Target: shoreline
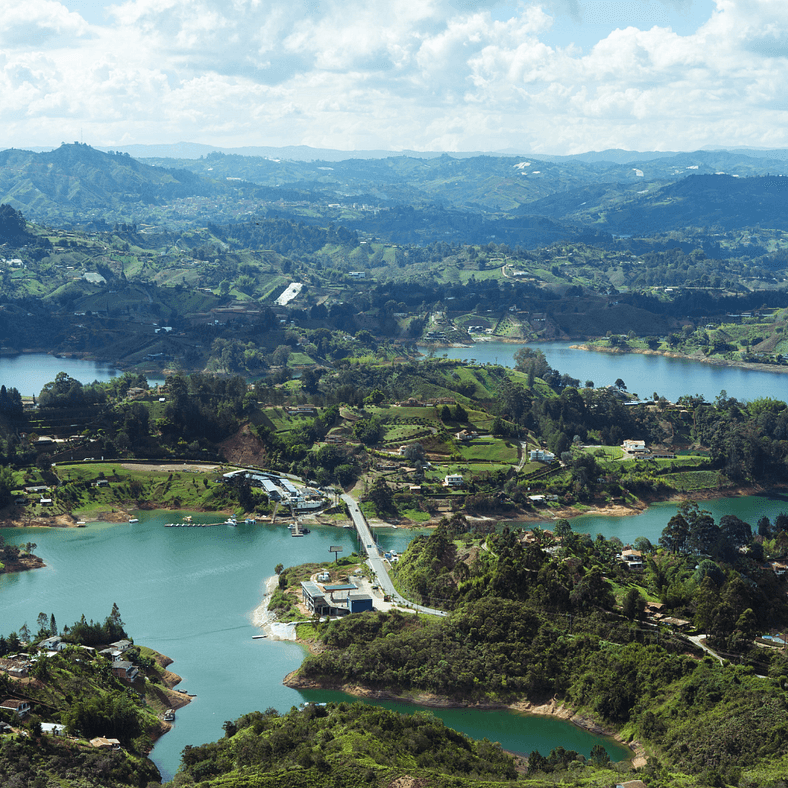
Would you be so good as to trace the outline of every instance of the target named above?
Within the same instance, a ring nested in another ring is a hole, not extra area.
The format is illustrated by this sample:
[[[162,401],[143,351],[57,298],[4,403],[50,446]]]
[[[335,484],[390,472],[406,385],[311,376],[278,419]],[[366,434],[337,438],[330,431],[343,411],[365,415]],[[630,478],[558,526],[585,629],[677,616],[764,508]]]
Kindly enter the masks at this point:
[[[572,344],[570,348],[593,352],[600,352],[612,355],[621,355],[634,354],[659,356],[696,362],[721,367],[735,368],[763,372],[770,372],[778,374],[788,374],[788,366],[764,363],[714,358],[710,358],[702,355],[696,355],[671,351],[652,350],[647,348],[629,348],[625,349],[600,347],[587,344]]]
[[[635,769],[646,764],[647,758],[638,742],[626,742],[618,732],[604,727],[591,718],[576,711],[555,697],[545,702],[537,703],[526,700],[519,700],[508,703],[484,702],[465,703],[431,693],[417,692],[410,694],[400,694],[387,690],[374,690],[363,685],[349,684],[336,685],[299,677],[298,668],[285,676],[283,684],[293,689],[326,690],[340,691],[358,698],[403,702],[430,708],[470,709],[484,711],[509,710],[530,715],[552,717],[564,720],[594,735],[613,739],[628,748],[632,754],[630,759]]]
[[[643,514],[650,506],[660,503],[670,503],[684,500],[697,501],[763,495],[788,490],[788,483],[775,483],[765,487],[753,484],[722,489],[691,491],[660,496],[641,496],[634,505],[620,503],[583,505],[583,509],[579,510],[573,506],[562,506],[540,513],[528,511],[508,512],[497,515],[465,515],[471,520],[510,524],[525,523],[531,524],[550,523],[560,519],[570,519],[582,516],[628,517]],[[117,524],[127,523],[134,513],[140,511],[183,511],[146,502],[136,508],[127,510],[118,507],[113,511],[100,511],[82,515],[83,519],[77,520],[77,515],[70,513],[28,519],[3,517],[0,513],[0,528],[78,528],[97,522]],[[376,528],[401,528],[405,530],[429,529],[437,527],[442,519],[451,513],[443,512],[425,521],[413,522],[400,520],[396,523],[372,518],[369,523]],[[317,524],[337,528],[344,527],[338,522],[324,522],[317,518]],[[215,510],[218,514],[233,514],[233,509]]]
[[[298,642],[296,632],[296,623],[286,622],[278,622],[268,609],[269,603],[273,594],[278,587],[278,575],[272,575],[266,579],[265,584],[266,591],[261,602],[251,613],[251,621],[254,626],[262,630],[268,640]]]

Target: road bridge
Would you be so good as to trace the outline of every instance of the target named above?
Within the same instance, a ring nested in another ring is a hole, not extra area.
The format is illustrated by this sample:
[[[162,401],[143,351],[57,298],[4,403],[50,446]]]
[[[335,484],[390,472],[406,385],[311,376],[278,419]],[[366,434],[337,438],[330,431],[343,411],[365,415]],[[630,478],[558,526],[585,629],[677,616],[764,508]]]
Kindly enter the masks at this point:
[[[367,555],[369,564],[377,578],[378,583],[385,594],[389,595],[393,601],[400,605],[409,607],[423,613],[444,617],[449,614],[445,611],[431,608],[417,604],[405,598],[396,590],[390,577],[384,560],[381,556],[367,522],[357,502],[348,494],[344,494],[340,497],[347,505],[352,519],[362,544],[362,548]]]

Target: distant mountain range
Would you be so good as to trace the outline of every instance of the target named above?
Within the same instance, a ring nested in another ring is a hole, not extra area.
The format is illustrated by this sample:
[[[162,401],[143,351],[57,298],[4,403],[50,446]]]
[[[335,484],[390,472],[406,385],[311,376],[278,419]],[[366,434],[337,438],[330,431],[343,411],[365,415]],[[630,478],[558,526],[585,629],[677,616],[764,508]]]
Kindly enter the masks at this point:
[[[308,223],[338,223],[400,242],[423,243],[433,241],[539,243],[600,233],[653,234],[688,226],[728,229],[756,225],[783,229],[787,223],[788,151],[749,151],[707,150],[690,153],[641,153],[613,150],[567,157],[496,155],[364,152],[365,158],[307,158],[319,154],[349,156],[340,151],[319,151],[305,147],[244,149],[274,154],[223,153],[204,146],[183,143],[171,146],[135,146],[149,154],[144,160],[119,151],[104,152],[81,144],[64,145],[53,151],[37,152],[13,149],[0,152],[0,200],[23,212],[28,219],[63,224],[130,221],[166,226],[168,222],[217,223],[245,220],[254,215],[284,217]],[[180,158],[150,156],[153,151],[180,152]]]
[[[762,158],[778,160],[788,159],[788,149],[774,149],[739,147],[735,148],[705,148],[692,153],[673,151],[632,151],[620,149],[611,149],[567,155],[557,155],[541,153],[530,153],[515,149],[491,151],[459,152],[455,151],[371,150],[351,151],[311,147],[306,145],[286,146],[249,146],[233,148],[190,142],[156,144],[138,144],[115,147],[94,146],[97,151],[127,153],[135,158],[199,159],[212,153],[243,156],[262,157],[292,161],[345,161],[349,159],[383,159],[403,156],[416,159],[431,159],[445,156],[461,159],[483,156],[493,157],[504,156],[530,157],[543,161],[580,161],[592,163],[604,163],[625,164],[688,155],[726,152],[744,155],[751,158]],[[33,152],[47,152],[55,149],[47,147],[31,147],[23,149]]]

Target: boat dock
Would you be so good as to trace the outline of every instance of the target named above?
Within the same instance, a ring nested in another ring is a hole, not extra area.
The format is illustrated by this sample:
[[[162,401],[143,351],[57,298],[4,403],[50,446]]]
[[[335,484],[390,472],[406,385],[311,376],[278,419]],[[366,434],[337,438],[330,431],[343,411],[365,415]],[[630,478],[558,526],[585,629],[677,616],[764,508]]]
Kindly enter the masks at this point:
[[[231,516],[226,520],[222,522],[204,523],[197,523],[193,522],[191,517],[186,517],[183,522],[173,523],[165,523],[165,527],[194,527],[199,528],[212,527],[224,525],[237,526],[237,521],[235,517]]]

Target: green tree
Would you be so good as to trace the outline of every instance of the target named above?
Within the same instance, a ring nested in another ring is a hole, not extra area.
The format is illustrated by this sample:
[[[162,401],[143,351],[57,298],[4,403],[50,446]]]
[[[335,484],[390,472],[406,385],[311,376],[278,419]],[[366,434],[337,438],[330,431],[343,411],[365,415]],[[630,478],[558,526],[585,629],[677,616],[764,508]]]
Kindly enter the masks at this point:
[[[370,501],[374,504],[378,512],[382,513],[395,512],[396,508],[394,505],[393,493],[383,476],[376,478],[367,496]]]
[[[380,441],[384,433],[384,429],[381,421],[376,417],[370,417],[368,418],[362,418],[353,425],[353,431],[354,435],[359,441],[368,446],[374,445]]]
[[[646,600],[640,593],[637,588],[632,587],[628,590],[623,599],[622,604],[622,610],[625,616],[631,620],[643,618],[646,607]]]
[[[14,487],[14,475],[12,469],[8,466],[0,467],[0,509],[11,503],[12,499],[11,493]]]
[[[535,377],[543,378],[548,372],[550,368],[545,355],[541,350],[536,350],[526,346],[521,348],[514,353],[515,368],[520,371],[526,373],[530,376],[532,371]]]

